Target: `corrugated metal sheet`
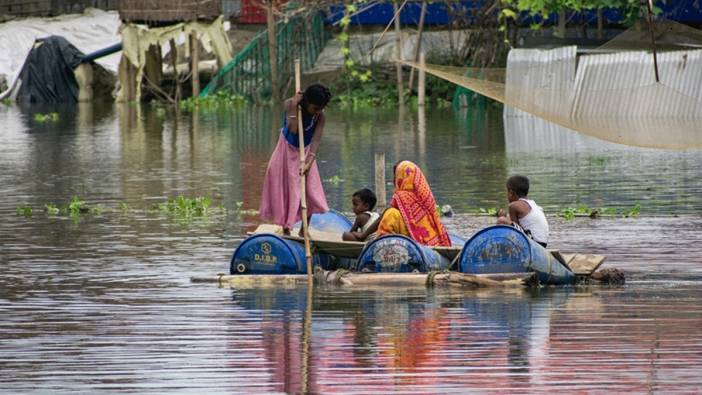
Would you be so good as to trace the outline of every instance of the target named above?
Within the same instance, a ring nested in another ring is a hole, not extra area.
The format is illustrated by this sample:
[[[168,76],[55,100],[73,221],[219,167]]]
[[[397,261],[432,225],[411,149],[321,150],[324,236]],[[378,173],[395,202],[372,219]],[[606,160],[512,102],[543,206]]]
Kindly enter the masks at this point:
[[[506,74],[505,103],[518,107],[522,112],[505,106],[504,114],[506,127],[528,127],[529,123],[512,122],[511,118],[531,119],[534,115],[563,127],[598,138],[618,143],[649,147],[684,149],[702,147],[702,50],[664,52],[658,56],[660,83],[655,82],[652,54],[645,52],[626,52],[582,56],[576,60],[575,46],[546,51],[530,49],[514,50],[509,54]],[[545,123],[539,123],[543,131],[550,129]]]
[[[570,46],[549,50],[527,49],[512,49],[508,55],[505,83],[505,96],[508,102],[516,102],[525,103],[536,112],[556,112],[561,113],[569,109],[569,105],[572,100],[573,85],[576,71],[576,46]],[[508,116],[521,114],[516,110],[506,107],[504,112]]]
[[[677,51],[658,54],[659,73],[661,78],[661,83],[656,85],[652,55],[646,52],[623,52],[611,54],[581,56],[576,79],[571,115],[574,119],[593,117],[660,117],[683,118],[702,116],[702,109],[700,105],[702,80],[702,50],[693,51]]]

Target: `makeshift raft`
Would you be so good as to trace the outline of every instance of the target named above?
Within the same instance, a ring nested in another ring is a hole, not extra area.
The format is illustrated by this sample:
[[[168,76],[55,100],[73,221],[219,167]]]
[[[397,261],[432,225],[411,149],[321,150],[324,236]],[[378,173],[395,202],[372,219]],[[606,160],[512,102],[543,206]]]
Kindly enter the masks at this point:
[[[344,273],[354,272],[357,282],[362,274],[365,283],[382,282],[391,279],[386,275],[393,272],[397,276],[415,277],[409,282],[427,282],[427,273],[446,272],[453,271],[453,281],[462,276],[469,282],[484,278],[497,281],[518,278],[522,282],[531,281],[546,285],[574,284],[579,281],[590,279],[605,260],[604,255],[562,254],[556,250],[547,250],[520,231],[513,227],[500,225],[492,226],[479,231],[466,242],[458,237],[451,236],[453,247],[429,247],[421,245],[402,235],[387,235],[366,243],[341,241],[342,232],[349,230],[352,224],[343,214],[333,211],[323,214],[311,216],[310,231],[314,265],[327,272],[340,270]],[[216,278],[221,282],[237,275],[241,281],[250,276],[255,283],[263,281],[262,275],[275,278],[280,276],[294,282],[302,281],[306,274],[305,253],[303,239],[296,236],[283,236],[281,228],[271,225],[262,225],[238,246],[234,252],[230,264],[230,276]],[[620,271],[603,277],[609,282],[624,282]],[[364,279],[369,275],[376,280]]]

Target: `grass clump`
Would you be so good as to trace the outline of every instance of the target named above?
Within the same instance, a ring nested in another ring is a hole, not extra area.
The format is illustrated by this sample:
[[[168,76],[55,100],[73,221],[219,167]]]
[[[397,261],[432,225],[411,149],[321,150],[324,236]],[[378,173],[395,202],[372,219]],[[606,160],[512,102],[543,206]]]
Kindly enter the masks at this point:
[[[44,113],[38,113],[34,114],[34,120],[40,123],[54,122],[58,122],[59,118],[59,114],[55,112],[50,113],[42,114]]]
[[[220,90],[212,94],[204,96],[192,97],[184,100],[179,103],[180,109],[186,111],[191,112],[197,109],[215,109],[221,106],[234,106],[247,104],[249,102],[246,97],[223,90]]]

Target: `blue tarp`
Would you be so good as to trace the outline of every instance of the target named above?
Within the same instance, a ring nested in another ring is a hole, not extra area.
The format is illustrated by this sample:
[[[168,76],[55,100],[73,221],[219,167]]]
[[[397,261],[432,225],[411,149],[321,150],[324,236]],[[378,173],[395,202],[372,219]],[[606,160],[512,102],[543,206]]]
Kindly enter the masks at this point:
[[[425,25],[445,25],[449,23],[452,15],[459,15],[462,20],[464,15],[471,15],[473,10],[477,9],[487,0],[463,0],[452,3],[450,13],[447,4],[435,2],[428,4],[425,19]],[[668,1],[665,5],[659,1],[653,2],[664,11],[659,17],[687,24],[702,24],[702,4],[697,0],[681,0],[673,2]],[[393,16],[393,4],[382,2],[370,7],[366,4],[358,5],[359,9],[369,8],[351,18],[351,25],[387,25]],[[405,25],[418,25],[422,1],[415,1],[406,3],[400,15],[400,22]],[[331,24],[338,22],[344,15],[344,6],[334,6],[325,22]],[[604,9],[604,18],[611,23],[617,23],[623,19],[622,13],[614,9]],[[590,25],[596,25],[596,11],[587,11],[576,16],[576,20],[586,19]],[[524,13],[521,18],[521,23],[527,26],[534,20]],[[554,23],[557,19],[556,14],[552,14],[549,18],[549,23]]]

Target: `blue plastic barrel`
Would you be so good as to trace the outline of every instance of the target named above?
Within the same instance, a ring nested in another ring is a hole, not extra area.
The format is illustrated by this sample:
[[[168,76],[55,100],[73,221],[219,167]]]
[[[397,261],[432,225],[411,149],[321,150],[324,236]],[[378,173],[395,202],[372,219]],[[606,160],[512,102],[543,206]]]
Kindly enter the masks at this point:
[[[508,273],[536,272],[541,284],[570,284],[575,282],[575,274],[558,261],[542,246],[534,241],[519,230],[511,226],[497,225],[483,229],[474,235],[464,246],[459,257],[460,272],[475,274]]]
[[[304,244],[294,241],[285,239],[272,234],[257,234],[246,238],[234,251],[230,264],[230,274],[307,274]],[[331,265],[331,258],[326,254],[320,252],[313,254],[313,264],[328,269]]]
[[[448,268],[450,264],[449,260],[430,248],[419,244],[407,237],[400,235],[386,235],[368,243],[361,253],[357,262],[356,270],[361,271],[365,269],[376,272],[411,272],[416,271],[423,272],[444,270]]]
[[[343,214],[335,210],[329,210],[328,212],[320,214],[312,214],[310,222],[310,229],[313,230],[334,233],[342,233],[351,230],[352,222]],[[301,221],[298,221],[294,226],[294,228],[301,228]]]

